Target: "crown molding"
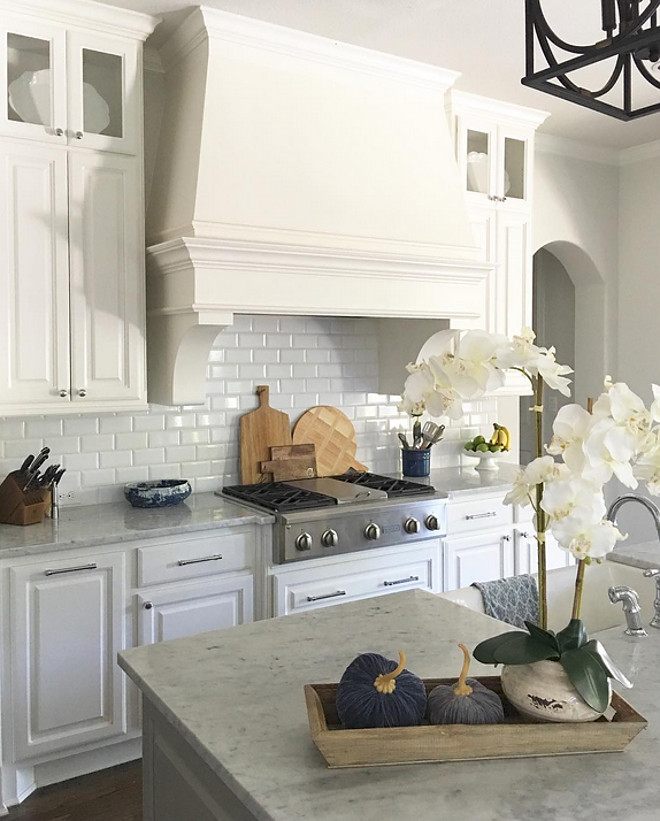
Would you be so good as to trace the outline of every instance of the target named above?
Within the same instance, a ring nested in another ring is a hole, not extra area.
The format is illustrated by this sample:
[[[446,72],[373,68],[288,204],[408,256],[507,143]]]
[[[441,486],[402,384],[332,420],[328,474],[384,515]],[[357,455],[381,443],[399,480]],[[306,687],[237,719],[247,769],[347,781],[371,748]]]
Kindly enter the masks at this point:
[[[608,165],[615,166],[620,165],[620,150],[613,148],[593,145],[567,138],[541,132],[535,135],[535,148],[537,152]]]
[[[450,95],[452,112],[456,115],[479,113],[497,117],[499,122],[503,121],[518,125],[525,125],[537,128],[551,115],[547,112],[519,105],[454,89],[452,89]]]
[[[161,54],[164,66],[168,70],[205,39],[234,43],[313,62],[401,81],[420,86],[437,89],[443,93],[453,85],[459,77],[459,73],[428,64],[332,40],[324,37],[212,8],[202,6],[193,10],[161,48]]]
[[[99,32],[138,39],[143,41],[150,35],[161,20],[161,18],[88,0],[0,0],[0,11],[15,16],[38,18],[41,21],[53,22],[71,27],[92,27]]]

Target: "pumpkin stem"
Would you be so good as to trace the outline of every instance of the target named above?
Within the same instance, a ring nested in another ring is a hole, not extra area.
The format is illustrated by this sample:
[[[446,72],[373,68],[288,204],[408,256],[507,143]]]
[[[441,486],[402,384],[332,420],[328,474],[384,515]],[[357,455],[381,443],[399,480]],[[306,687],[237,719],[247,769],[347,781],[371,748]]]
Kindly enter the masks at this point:
[[[401,650],[399,650],[399,664],[392,672],[385,674],[379,674],[374,682],[374,686],[379,693],[392,694],[396,688],[396,677],[405,669],[406,659],[405,653]]]
[[[467,647],[459,642],[458,647],[462,650],[464,657],[463,665],[459,677],[457,684],[453,691],[456,696],[467,696],[473,693],[473,688],[466,683],[467,676],[470,662],[470,655]]]

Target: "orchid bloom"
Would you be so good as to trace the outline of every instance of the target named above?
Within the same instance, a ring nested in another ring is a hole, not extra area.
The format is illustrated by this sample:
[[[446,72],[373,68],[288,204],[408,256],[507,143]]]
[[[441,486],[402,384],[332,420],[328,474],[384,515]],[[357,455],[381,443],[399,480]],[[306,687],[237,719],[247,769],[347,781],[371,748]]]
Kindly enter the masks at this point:
[[[651,495],[660,495],[660,442],[658,442],[648,451],[641,456],[637,461],[634,468],[634,474],[636,478],[644,482],[646,487]]]
[[[515,367],[523,369],[532,376],[541,376],[550,388],[557,390],[566,396],[570,396],[569,381],[566,376],[574,371],[568,366],[557,363],[555,355],[556,351],[553,347],[549,348],[538,347],[534,343],[536,336],[533,330],[529,328],[523,328],[520,334],[513,337],[511,346],[501,350],[498,359],[500,367]]]
[[[652,383],[652,388],[654,400],[651,406],[650,411],[653,421],[660,422],[660,386]]]
[[[559,545],[565,549],[569,550],[576,559],[581,560],[588,558],[593,559],[600,559],[613,550],[617,541],[626,538],[613,523],[602,519],[595,521],[579,517],[567,516],[554,524],[552,528],[553,535],[557,538]]]
[[[652,414],[646,408],[642,399],[637,395],[624,383],[611,384],[608,377],[606,381],[607,391],[600,396],[593,408],[594,418],[611,417],[617,425],[622,426],[636,441],[636,448],[640,451],[646,449],[653,438],[651,434]]]
[[[633,489],[637,487],[637,482],[633,474],[631,462],[637,451],[637,437],[624,426],[619,426],[611,417],[607,416],[596,420],[590,429],[587,437],[584,442],[584,449],[587,460],[587,464],[584,470],[584,477],[603,486],[614,475],[625,485]]]
[[[504,504],[514,504],[522,506],[526,506],[532,503],[531,495],[538,484],[550,482],[560,476],[560,467],[551,456],[545,456],[536,459],[531,462],[520,472],[514,481],[512,490],[508,493],[504,500]]]
[[[586,457],[583,446],[586,435],[593,421],[592,415],[580,405],[570,404],[560,408],[553,423],[553,437],[546,449],[549,454],[562,456],[563,460],[571,471],[578,473],[585,467]]]

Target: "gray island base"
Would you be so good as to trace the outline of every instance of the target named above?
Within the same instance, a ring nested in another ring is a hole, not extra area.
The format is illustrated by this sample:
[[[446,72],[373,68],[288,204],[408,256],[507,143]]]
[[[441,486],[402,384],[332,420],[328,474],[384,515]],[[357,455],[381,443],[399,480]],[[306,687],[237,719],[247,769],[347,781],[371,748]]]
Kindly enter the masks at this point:
[[[634,641],[615,628],[598,635],[618,665],[633,679],[636,688],[622,693],[650,723],[623,753],[581,755],[330,770],[311,740],[303,693],[303,684],[337,681],[348,663],[360,652],[376,651],[394,659],[399,648],[406,650],[409,668],[423,677],[454,676],[460,669],[459,640],[472,647],[479,641],[502,631],[501,623],[423,591],[407,592],[261,622],[122,652],[118,662],[143,692],[144,714],[145,821],[381,821],[386,818],[420,821],[457,817],[480,821],[590,821],[605,818],[656,821],[660,804],[659,717],[660,631],[650,630],[648,639]],[[472,674],[492,674],[493,670],[474,663]]]

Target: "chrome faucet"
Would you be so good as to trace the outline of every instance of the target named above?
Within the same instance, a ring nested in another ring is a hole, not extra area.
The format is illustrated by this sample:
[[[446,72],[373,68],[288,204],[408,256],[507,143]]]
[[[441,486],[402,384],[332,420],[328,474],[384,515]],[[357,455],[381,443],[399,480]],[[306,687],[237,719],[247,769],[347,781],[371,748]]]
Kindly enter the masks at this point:
[[[637,637],[644,637],[648,635],[641,622],[641,609],[639,605],[638,594],[633,590],[626,586],[611,586],[608,591],[608,597],[612,603],[622,602],[627,624],[627,629],[624,631],[626,635]]]
[[[630,501],[634,501],[643,505],[652,515],[659,541],[660,541],[660,508],[652,501],[640,495],[634,494],[626,494],[617,498],[609,507],[606,514],[606,519],[616,525],[615,518],[616,514],[623,504]]]
[[[654,615],[649,625],[656,628],[660,628],[660,569],[654,568],[652,569],[648,569],[644,571],[644,576],[648,578],[651,577],[655,577],[656,581],[656,590],[654,602]]]

